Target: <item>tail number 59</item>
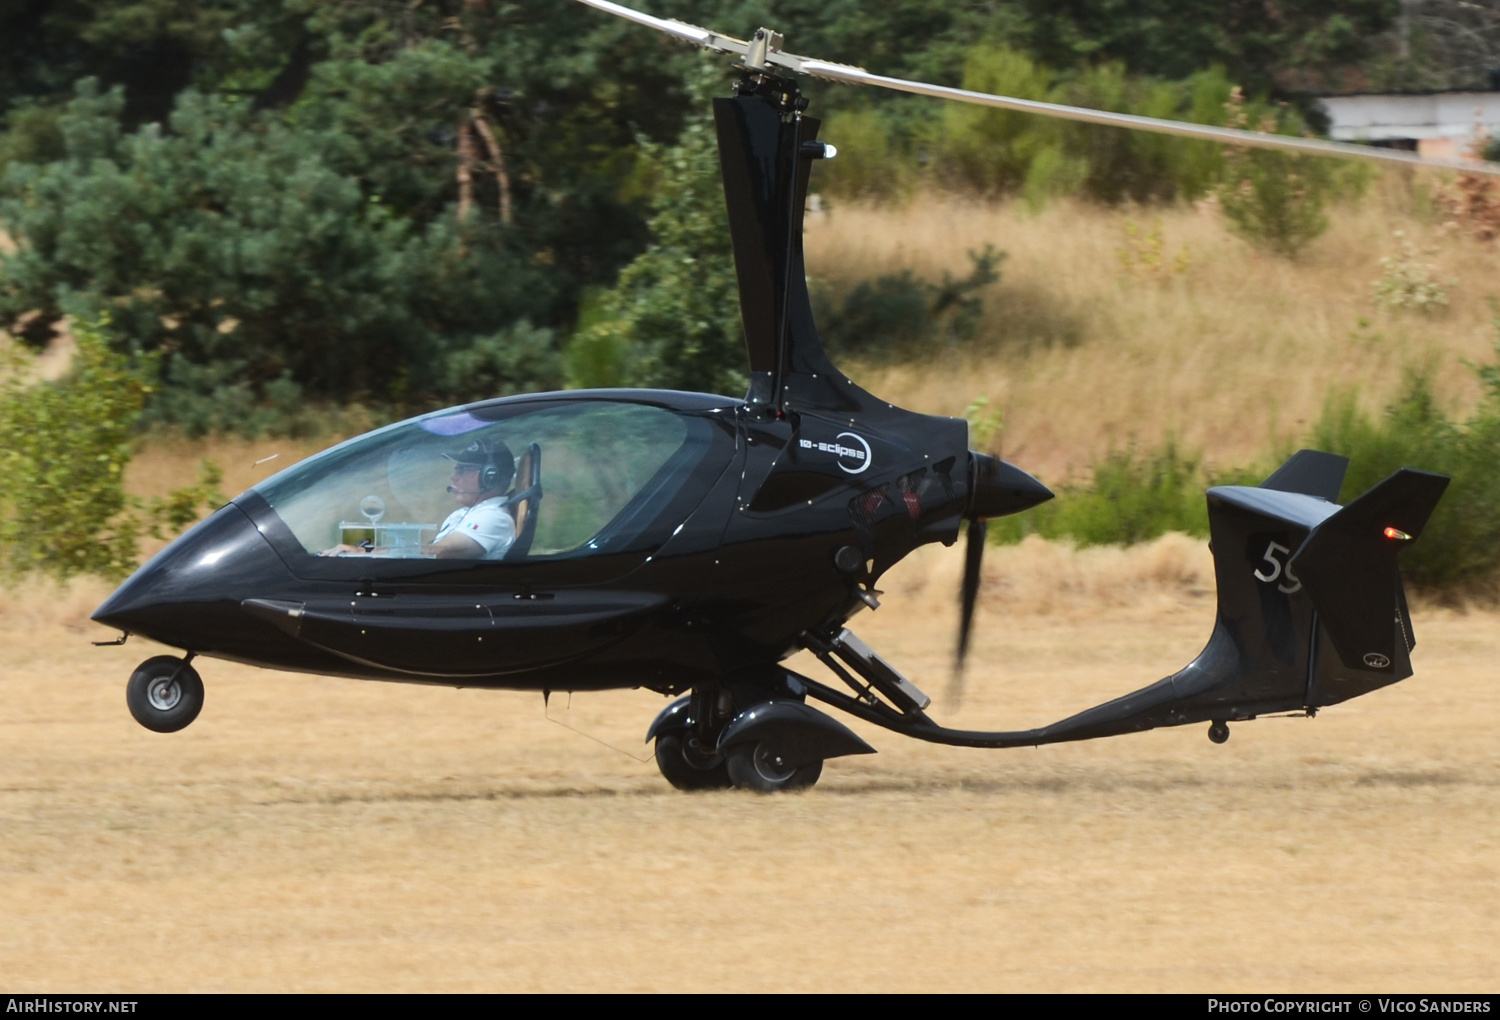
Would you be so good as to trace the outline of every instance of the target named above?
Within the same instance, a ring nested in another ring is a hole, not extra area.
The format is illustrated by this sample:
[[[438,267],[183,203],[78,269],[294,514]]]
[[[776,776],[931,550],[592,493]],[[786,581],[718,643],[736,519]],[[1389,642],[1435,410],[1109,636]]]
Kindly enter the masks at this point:
[[[1293,573],[1290,564],[1290,549],[1278,543],[1271,541],[1263,554],[1264,569],[1259,568],[1254,571],[1254,576],[1261,581],[1270,584],[1283,577],[1282,583],[1277,586],[1277,590],[1286,594],[1291,594],[1301,590],[1302,584]]]

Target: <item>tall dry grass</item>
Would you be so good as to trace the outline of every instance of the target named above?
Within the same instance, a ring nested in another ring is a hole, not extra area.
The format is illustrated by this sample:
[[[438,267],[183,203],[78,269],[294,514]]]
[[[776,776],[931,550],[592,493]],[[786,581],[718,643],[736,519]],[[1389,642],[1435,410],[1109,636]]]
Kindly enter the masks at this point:
[[[126,479],[127,493],[144,497],[163,495],[175,488],[192,482],[202,460],[211,460],[223,469],[224,479],[221,488],[228,497],[240,492],[304,458],[345,438],[341,435],[293,439],[266,437],[251,439],[232,436],[216,436],[199,440],[192,440],[169,434],[157,433],[144,439],[130,466]]]
[[[108,639],[90,619],[90,615],[109,594],[115,585],[105,580],[92,577],[80,577],[64,583],[37,573],[17,578],[0,578],[0,595],[0,632],[7,646],[14,650],[33,642],[44,646],[56,640],[61,632],[66,635],[65,641],[84,634],[93,639]]]
[[[232,436],[217,436],[192,440],[171,434],[155,433],[144,438],[126,473],[125,487],[128,494],[146,499],[163,496],[177,488],[194,483],[203,461],[211,461],[224,471],[220,490],[227,497],[232,497],[273,474],[346,437],[341,435],[294,439],[266,437],[252,439]],[[142,559],[155,553],[165,542],[144,537],[141,544]]]
[[[1055,482],[1132,439],[1151,445],[1170,434],[1204,454],[1210,465],[1244,464],[1264,456],[1272,445],[1295,443],[1318,416],[1331,387],[1359,387],[1364,405],[1378,410],[1398,391],[1408,368],[1432,372],[1439,396],[1461,409],[1478,399],[1478,385],[1462,361],[1487,359],[1494,337],[1488,298],[1500,293],[1500,251],[1440,225],[1417,183],[1389,174],[1363,198],[1332,210],[1330,230],[1295,262],[1262,255],[1228,232],[1213,204],[1169,209],[1111,209],[1061,201],[1034,215],[1018,203],[980,204],[948,196],[925,196],[901,208],[843,204],[812,220],[806,238],[810,274],[836,292],[866,278],[907,269],[929,279],[968,273],[967,252],[992,244],[1008,253],[1000,281],[986,295],[985,324],[979,341],[963,352],[940,352],[918,364],[845,366],[873,391],[917,410],[957,415],[976,397],[986,397],[1005,414],[999,440],[1007,457]],[[1388,311],[1372,299],[1381,257],[1398,251],[1397,230],[1419,246],[1437,248],[1429,258],[1439,278],[1455,277],[1449,309],[1432,316]],[[1167,259],[1186,249],[1186,270],[1162,278],[1136,274],[1122,264],[1119,252],[1158,223]]]

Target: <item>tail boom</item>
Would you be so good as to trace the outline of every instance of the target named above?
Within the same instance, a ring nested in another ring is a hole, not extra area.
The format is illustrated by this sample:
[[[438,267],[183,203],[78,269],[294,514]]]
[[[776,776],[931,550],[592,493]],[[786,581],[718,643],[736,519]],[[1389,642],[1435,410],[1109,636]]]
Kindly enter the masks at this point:
[[[808,694],[876,724],[934,743],[997,748],[1082,740],[1210,720],[1217,724],[1275,713],[1309,713],[1400,681],[1412,674],[1410,653],[1415,644],[1396,556],[1421,533],[1448,483],[1447,477],[1404,467],[1346,506],[1334,503],[1347,461],[1334,455],[1302,450],[1259,487],[1215,486],[1207,494],[1218,599],[1216,624],[1204,650],[1182,670],[1141,689],[1041,728],[1013,731],[975,731],[944,728],[919,711],[902,712],[805,680]]]

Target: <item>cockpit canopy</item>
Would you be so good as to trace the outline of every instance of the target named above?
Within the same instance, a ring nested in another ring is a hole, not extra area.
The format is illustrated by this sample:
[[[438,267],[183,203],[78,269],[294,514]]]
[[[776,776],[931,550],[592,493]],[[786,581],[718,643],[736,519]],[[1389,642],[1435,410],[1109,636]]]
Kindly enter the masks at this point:
[[[254,487],[311,555],[366,542],[380,555],[416,558],[461,502],[451,489],[456,456],[478,440],[487,448],[508,447],[520,467],[507,495],[519,524],[534,514],[527,540],[513,552],[528,559],[587,555],[632,547],[697,469],[719,471],[718,457],[709,457],[716,428],[701,416],[646,403],[572,396],[566,398],[506,400],[428,414],[352,439],[281,472]],[[526,488],[540,489],[526,505]]]

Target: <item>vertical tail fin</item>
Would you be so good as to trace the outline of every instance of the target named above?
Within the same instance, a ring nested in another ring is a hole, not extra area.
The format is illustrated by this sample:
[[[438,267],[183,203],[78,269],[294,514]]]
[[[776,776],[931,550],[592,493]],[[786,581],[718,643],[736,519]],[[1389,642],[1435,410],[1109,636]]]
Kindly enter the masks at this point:
[[[1450,481],[1445,476],[1403,467],[1317,526],[1293,557],[1290,564],[1307,589],[1342,664],[1350,670],[1390,670],[1414,643],[1404,609],[1405,601],[1396,560],[1402,548],[1421,533]]]
[[[1348,464],[1348,459],[1342,456],[1303,448],[1292,456],[1258,487],[1266,489],[1304,494],[1336,504]]]

